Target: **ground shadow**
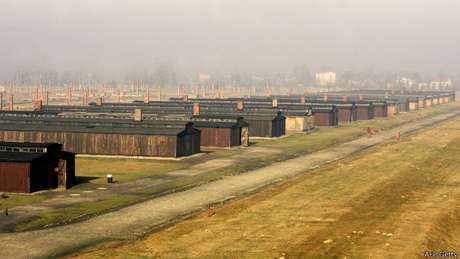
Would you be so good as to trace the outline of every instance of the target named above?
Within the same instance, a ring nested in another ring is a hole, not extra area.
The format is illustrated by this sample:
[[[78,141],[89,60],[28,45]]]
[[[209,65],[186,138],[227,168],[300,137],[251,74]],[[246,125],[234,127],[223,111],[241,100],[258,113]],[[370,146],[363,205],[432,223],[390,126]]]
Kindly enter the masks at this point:
[[[93,180],[95,180],[101,178],[101,177],[82,176],[76,176],[75,179],[75,184],[73,185],[76,185],[88,183]]]

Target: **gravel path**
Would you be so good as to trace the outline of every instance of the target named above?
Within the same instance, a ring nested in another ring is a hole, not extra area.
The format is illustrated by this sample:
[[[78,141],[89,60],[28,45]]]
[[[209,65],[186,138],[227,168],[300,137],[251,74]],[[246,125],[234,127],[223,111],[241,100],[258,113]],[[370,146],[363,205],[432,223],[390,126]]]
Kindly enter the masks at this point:
[[[370,138],[365,137],[331,148],[293,159],[278,163],[244,174],[229,177],[186,191],[165,196],[128,207],[78,223],[49,229],[20,233],[0,234],[0,258],[25,258],[50,256],[92,244],[99,241],[110,239],[125,239],[138,237],[155,228],[198,210],[206,208],[208,204],[224,201],[236,196],[242,195],[277,181],[300,174],[329,162],[343,158],[349,155],[395,137],[394,133],[398,131],[404,134],[429,126],[460,114],[460,112],[453,112],[410,123],[387,132],[382,132]]]

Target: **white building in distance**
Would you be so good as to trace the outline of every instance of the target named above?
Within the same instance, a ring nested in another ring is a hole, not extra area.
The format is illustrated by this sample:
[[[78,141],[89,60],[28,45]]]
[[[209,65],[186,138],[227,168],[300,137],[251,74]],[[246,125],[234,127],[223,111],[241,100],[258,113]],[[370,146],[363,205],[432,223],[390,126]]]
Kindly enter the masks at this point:
[[[200,73],[199,76],[199,81],[202,82],[206,82],[210,81],[211,77],[211,75],[207,73]]]
[[[321,73],[316,73],[315,77],[318,84],[322,86],[331,85],[335,85],[337,82],[337,77],[335,72],[325,72]]]
[[[436,81],[431,81],[430,86],[431,89],[435,89],[437,90],[442,89],[451,88],[453,84],[452,80],[434,80]]]
[[[416,86],[417,86],[417,81],[411,78],[405,77],[401,77],[397,79],[397,85],[400,87],[412,88]]]

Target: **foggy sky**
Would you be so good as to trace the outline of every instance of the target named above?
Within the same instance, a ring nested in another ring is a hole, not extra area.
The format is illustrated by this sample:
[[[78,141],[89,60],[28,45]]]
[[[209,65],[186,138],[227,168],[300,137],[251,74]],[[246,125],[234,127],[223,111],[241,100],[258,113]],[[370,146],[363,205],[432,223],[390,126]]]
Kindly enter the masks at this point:
[[[457,0],[247,0],[17,0],[0,0],[0,71],[7,71],[17,67],[32,66],[44,67],[60,71],[78,69],[99,72],[113,77],[131,71],[149,69],[156,64],[167,63],[182,71],[259,72],[277,72],[292,71],[293,67],[306,64],[311,71],[326,66],[338,70],[363,70],[368,69],[390,71],[406,70],[424,72],[439,72],[458,73],[460,46],[460,4]]]

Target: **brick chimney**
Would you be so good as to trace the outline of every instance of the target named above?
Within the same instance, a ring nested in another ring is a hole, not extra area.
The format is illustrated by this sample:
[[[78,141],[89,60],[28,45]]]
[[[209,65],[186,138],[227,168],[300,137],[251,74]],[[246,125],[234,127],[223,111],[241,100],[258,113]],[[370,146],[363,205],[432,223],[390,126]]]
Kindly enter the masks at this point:
[[[66,104],[69,105],[71,104],[72,96],[72,86],[68,86],[67,88],[66,97]]]
[[[41,111],[42,109],[42,100],[36,100],[34,103],[34,111]]]
[[[45,99],[44,97],[45,101],[45,105],[48,105],[49,103],[49,93],[47,89],[45,92]]]
[[[103,98],[101,97],[97,97],[96,100],[96,105],[98,106],[102,106],[103,102]]]
[[[34,101],[37,101],[39,98],[39,90],[37,86],[35,89]]]
[[[142,119],[143,115],[142,117],[143,112],[142,114],[142,109],[136,108],[134,111],[134,121],[142,121],[143,117]]]
[[[13,111],[14,107],[14,98],[12,94],[9,95],[8,110]]]
[[[236,104],[236,110],[239,111],[243,111],[244,109],[244,102],[243,100],[239,100]]]
[[[157,99],[159,100],[157,101],[162,101],[162,89],[160,86],[158,89],[158,94],[157,92],[158,96]]]
[[[150,99],[149,93],[149,89],[147,87],[147,91],[145,95],[144,96],[144,103],[147,104],[149,103]]]
[[[200,114],[200,103],[194,103],[193,106],[192,115],[194,115],[195,116]]]
[[[277,108],[278,106],[278,101],[275,97],[275,99],[272,99],[272,106],[273,108]]]
[[[300,102],[301,104],[305,104],[305,96],[302,95],[300,98]]]

